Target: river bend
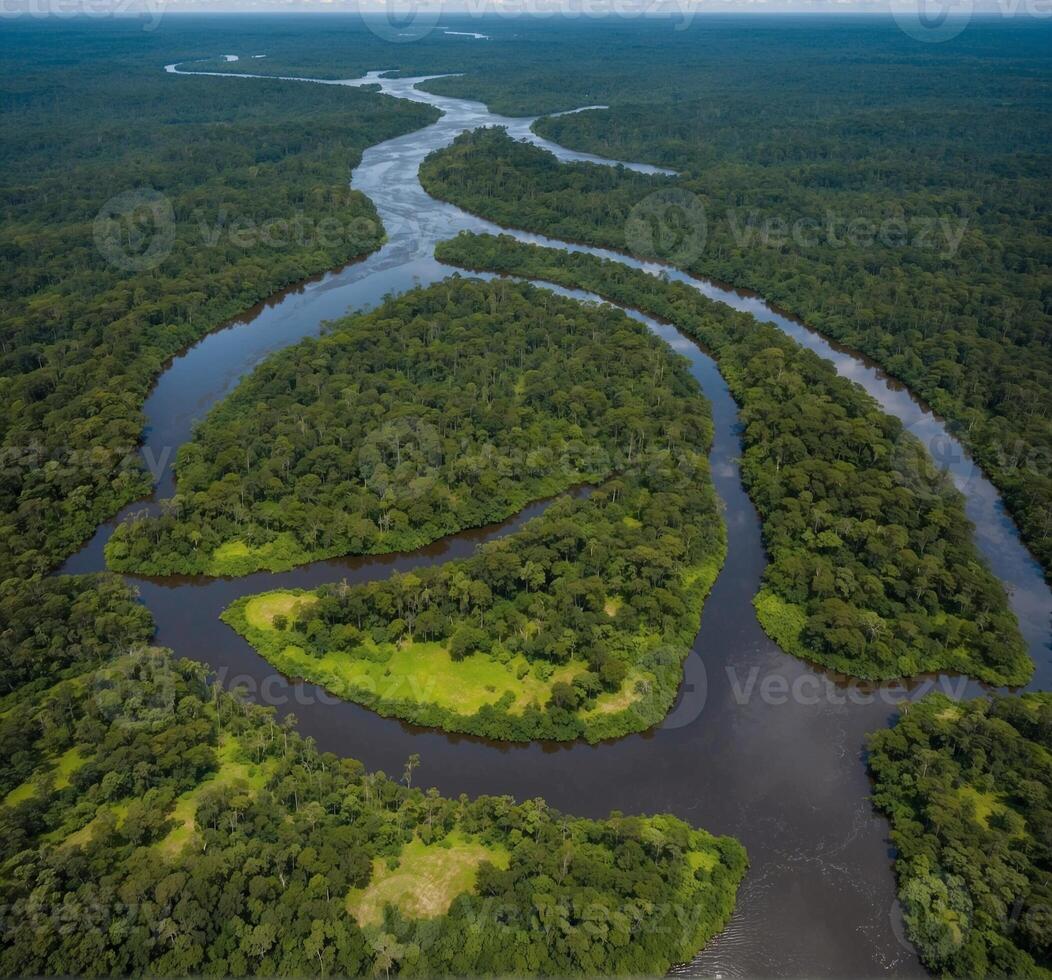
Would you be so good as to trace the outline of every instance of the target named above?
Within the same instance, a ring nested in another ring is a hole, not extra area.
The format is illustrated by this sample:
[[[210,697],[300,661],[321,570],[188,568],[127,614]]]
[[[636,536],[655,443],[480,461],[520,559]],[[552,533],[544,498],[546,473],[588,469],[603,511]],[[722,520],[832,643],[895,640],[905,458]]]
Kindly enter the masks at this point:
[[[980,692],[978,686],[950,677],[919,678],[907,684],[852,684],[785,655],[758,627],[751,603],[765,565],[759,522],[740,481],[737,409],[713,361],[674,328],[628,310],[684,356],[712,405],[715,437],[710,459],[728,530],[728,558],[708,600],[676,707],[659,728],[607,744],[510,745],[417,728],[338,700],[312,684],[283,678],[217,617],[237,597],[277,587],[309,587],[343,578],[354,583],[469,554],[480,541],[511,532],[546,506],[540,501],[505,523],[452,536],[411,554],[320,561],[281,574],[259,573],[235,579],[129,577],[158,622],[157,643],[212,666],[226,686],[239,684],[283,715],[292,712],[321,749],[359,758],[367,768],[398,772],[411,752],[421,755],[420,779],[449,795],[486,793],[544,797],[554,806],[580,815],[668,811],[717,833],[733,834],[747,846],[752,864],[728,930],[675,973],[710,976],[843,976],[923,974],[897,913],[886,822],[872,811],[862,752],[864,733],[889,724],[900,702],[937,689],[962,697]],[[421,160],[468,129],[497,125],[554,153],[563,162],[618,163],[563,148],[531,133],[532,118],[499,117],[479,102],[432,95],[417,86],[429,78],[394,78],[372,71],[362,79],[297,81],[346,86],[378,85],[388,96],[427,103],[443,112],[437,123],[366,149],[351,185],[373,199],[389,240],[367,258],[276,296],[190,348],[165,369],[145,404],[144,455],[156,469],[155,496],[125,509],[64,564],[65,573],[103,569],[102,549],[117,522],[173,493],[173,453],[190,437],[193,425],[267,354],[319,332],[323,322],[378,303],[385,295],[438,281],[454,271],[434,260],[434,245],[462,230],[496,233],[509,231],[428,196],[417,179]],[[710,297],[769,322],[835,364],[838,372],[858,382],[927,445],[964,493],[979,547],[1005,586],[1037,667],[1031,688],[1049,688],[1051,595],[1040,568],[1027,552],[997,492],[939,418],[863,357],[841,349],[757,297],[610,251],[510,230],[521,241],[592,253],[685,282]],[[211,74],[228,79],[270,79],[274,76],[189,71],[169,64],[171,74]],[[648,165],[624,163],[643,173],[671,173]]]

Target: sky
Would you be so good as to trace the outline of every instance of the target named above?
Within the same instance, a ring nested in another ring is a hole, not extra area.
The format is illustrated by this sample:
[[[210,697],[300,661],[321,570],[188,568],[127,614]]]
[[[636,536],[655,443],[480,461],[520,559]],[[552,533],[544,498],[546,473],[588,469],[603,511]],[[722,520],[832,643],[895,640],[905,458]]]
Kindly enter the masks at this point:
[[[147,4],[173,12],[302,12],[357,13],[382,15],[414,9],[440,10],[451,15],[510,17],[523,14],[576,17],[629,16],[672,14],[687,9],[699,14],[712,12],[768,13],[779,12],[839,14],[891,13],[896,9],[914,11],[928,19],[983,14],[1052,19],[1052,0],[0,0],[0,17],[37,17],[110,16],[134,12]]]

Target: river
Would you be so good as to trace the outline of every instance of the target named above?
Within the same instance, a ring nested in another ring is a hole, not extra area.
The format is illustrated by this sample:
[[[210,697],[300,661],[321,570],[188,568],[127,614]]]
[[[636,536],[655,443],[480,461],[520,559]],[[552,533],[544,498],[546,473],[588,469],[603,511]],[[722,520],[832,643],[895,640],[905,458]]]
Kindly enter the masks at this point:
[[[714,832],[735,835],[747,846],[751,865],[729,928],[675,974],[708,976],[825,976],[918,975],[924,972],[903,933],[895,897],[887,823],[872,811],[863,754],[865,733],[890,724],[901,701],[938,689],[959,697],[979,693],[979,687],[951,677],[918,678],[908,684],[864,685],[818,671],[781,652],[758,627],[751,603],[765,565],[759,522],[739,479],[737,409],[713,361],[673,328],[634,314],[686,357],[712,406],[716,433],[710,461],[728,529],[728,558],[707,603],[677,705],[660,728],[605,744],[501,744],[412,727],[339,700],[312,685],[283,678],[217,617],[236,597],[282,586],[309,587],[335,580],[361,581],[470,553],[479,541],[513,530],[544,507],[539,502],[503,525],[464,532],[409,555],[322,561],[282,574],[261,573],[234,579],[129,577],[158,621],[157,643],[212,666],[226,685],[242,684],[253,697],[297,717],[300,729],[323,749],[360,759],[369,768],[398,773],[411,752],[421,755],[420,781],[449,795],[485,793],[544,798],[555,807],[580,815],[667,811]],[[444,114],[435,124],[367,149],[351,183],[373,200],[387,230],[389,242],[367,258],[281,294],[207,337],[170,363],[147,400],[144,454],[158,468],[155,497],[122,510],[64,565],[64,572],[97,571],[104,566],[102,549],[117,522],[173,493],[172,458],[197,421],[267,354],[318,332],[323,322],[378,303],[385,295],[442,279],[454,271],[433,259],[434,245],[460,231],[499,232],[505,230],[427,195],[417,179],[421,160],[466,130],[497,124],[569,161],[611,162],[554,145],[530,132],[532,120],[499,117],[477,102],[431,95],[417,88],[428,77],[392,79],[374,71],[363,78],[319,83],[353,86],[376,83],[389,96],[432,104]],[[836,346],[752,296],[627,256],[515,231],[519,240],[598,254],[686,282],[707,295],[774,324],[836,365],[838,371],[859,383],[949,465],[977,531],[977,543],[1006,588],[1038,668],[1032,688],[1049,687],[1052,595],[992,486],[937,417],[863,358]],[[172,64],[169,73],[215,74],[237,85],[269,76],[187,72]],[[624,164],[645,173],[663,172],[645,165]]]

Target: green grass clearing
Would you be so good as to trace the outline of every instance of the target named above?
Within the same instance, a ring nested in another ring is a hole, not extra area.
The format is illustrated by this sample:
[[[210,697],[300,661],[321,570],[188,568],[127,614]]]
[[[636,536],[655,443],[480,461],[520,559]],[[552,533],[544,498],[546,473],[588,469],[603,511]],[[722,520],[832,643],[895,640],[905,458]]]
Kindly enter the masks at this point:
[[[241,751],[241,746],[237,739],[227,735],[217,753],[218,771],[191,789],[177,798],[170,817],[178,825],[155,846],[166,858],[177,854],[190,840],[195,830],[195,814],[202,795],[207,790],[233,785],[238,782],[244,783],[251,794],[257,794],[265,785],[270,773],[270,767],[266,764],[258,765],[242,761],[238,757]]]
[[[246,619],[250,625],[258,629],[271,629],[275,615],[289,616],[297,607],[306,607],[316,602],[316,598],[308,593],[274,591],[256,596],[248,603],[245,609]]]
[[[981,791],[970,785],[961,787],[958,792],[963,801],[969,802],[973,805],[975,820],[986,829],[990,829],[989,820],[996,813],[1003,812],[1005,808],[1003,804],[999,802],[997,794],[989,791]]]
[[[15,806],[22,802],[35,796],[38,791],[37,777],[35,773],[34,775],[13,789],[6,795],[3,805],[7,807]]]
[[[628,673],[620,689],[616,691],[600,694],[596,699],[594,706],[585,713],[586,717],[614,713],[625,710],[641,697],[636,691],[636,683],[652,684],[655,678],[649,673],[633,668]]]
[[[54,771],[55,779],[54,788],[58,790],[63,789],[69,786],[73,773],[84,765],[88,757],[83,754],[81,746],[75,746],[61,755],[56,761]]]
[[[102,827],[106,814],[112,814],[115,818],[116,827],[120,827],[132,801],[128,800],[123,802],[101,807],[92,820],[77,830],[61,838],[59,846],[65,848],[76,846],[83,846],[89,843],[97,830]]]
[[[271,626],[275,614],[286,614],[298,603],[313,601],[310,595],[279,591],[255,596],[244,605],[244,621],[251,629],[250,641],[284,672],[319,682],[334,693],[357,701],[367,694],[382,700],[439,706],[460,715],[472,715],[486,704],[493,704],[509,692],[513,698],[509,713],[521,713],[529,704],[546,705],[554,682],[571,680],[586,667],[583,663],[572,663],[553,671],[547,679],[538,678],[527,659],[519,654],[503,662],[487,654],[475,654],[455,662],[446,647],[440,642],[415,642],[398,645],[363,642],[360,657],[348,652],[330,653],[316,659],[298,646],[284,642],[287,635]]]
[[[39,792],[41,782],[50,775],[54,777],[53,789],[60,790],[69,786],[71,775],[86,762],[88,757],[83,754],[80,746],[74,746],[52,761],[52,767],[38,770],[28,779],[8,793],[3,802],[3,806],[12,806],[31,798]]]
[[[408,919],[432,918],[445,914],[457,896],[474,890],[478,867],[485,860],[503,869],[508,867],[509,853],[502,848],[490,847],[455,832],[439,843],[428,845],[417,839],[404,846],[399,856],[398,865],[391,871],[383,859],[374,858],[372,878],[365,888],[352,890],[347,897],[347,909],[362,926],[376,926],[382,923],[386,905],[393,905]]]

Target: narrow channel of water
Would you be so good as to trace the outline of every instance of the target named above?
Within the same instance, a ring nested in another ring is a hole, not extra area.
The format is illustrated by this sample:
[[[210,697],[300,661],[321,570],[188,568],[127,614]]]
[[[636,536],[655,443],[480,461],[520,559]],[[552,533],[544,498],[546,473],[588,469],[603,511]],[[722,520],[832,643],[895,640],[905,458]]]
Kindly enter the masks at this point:
[[[214,667],[228,686],[240,682],[256,697],[298,717],[299,727],[324,749],[360,758],[368,768],[396,772],[413,751],[422,755],[421,781],[449,794],[507,793],[521,799],[542,795],[555,807],[586,815],[667,810],[708,829],[738,836],[748,847],[752,864],[729,929],[679,972],[693,975],[756,976],[916,974],[923,971],[902,936],[884,822],[872,813],[862,755],[864,733],[888,724],[902,698],[920,696],[934,687],[959,695],[979,690],[950,678],[921,679],[908,685],[851,685],[784,655],[758,628],[751,604],[765,564],[757,516],[740,483],[737,410],[712,360],[671,327],[636,316],[687,357],[713,408],[715,439],[710,461],[728,527],[728,559],[708,601],[676,708],[657,730],[598,746],[537,744],[511,746],[415,728],[340,701],[315,686],[281,677],[216,617],[232,599],[268,588],[363,580],[470,553],[479,541],[514,529],[545,506],[537,503],[506,524],[456,535],[410,555],[319,562],[279,575],[259,574],[236,579],[133,579],[158,622],[157,642]],[[388,95],[436,105],[444,116],[431,126],[370,148],[353,174],[352,186],[371,196],[388,231],[389,242],[367,259],[287,292],[204,339],[167,367],[147,402],[146,460],[159,463],[157,498],[172,494],[171,458],[197,421],[267,354],[318,331],[323,322],[378,303],[384,295],[442,279],[452,271],[434,261],[434,244],[463,230],[497,232],[505,230],[426,195],[416,175],[422,158],[468,129],[497,124],[550,150],[563,160],[608,161],[566,150],[532,135],[529,119],[509,119],[489,113],[482,103],[430,95],[415,87],[424,79],[390,79],[375,71],[362,79],[324,82],[347,85],[378,84]],[[997,494],[936,417],[860,358],[835,346],[752,297],[615,253],[515,232],[524,241],[598,254],[686,281],[711,297],[768,320],[833,362],[950,463],[990,563],[1005,583],[1039,669],[1034,686],[1048,687],[1050,592],[1004,511]],[[63,571],[97,571],[114,522],[106,523]],[[128,507],[117,520],[148,505]]]

